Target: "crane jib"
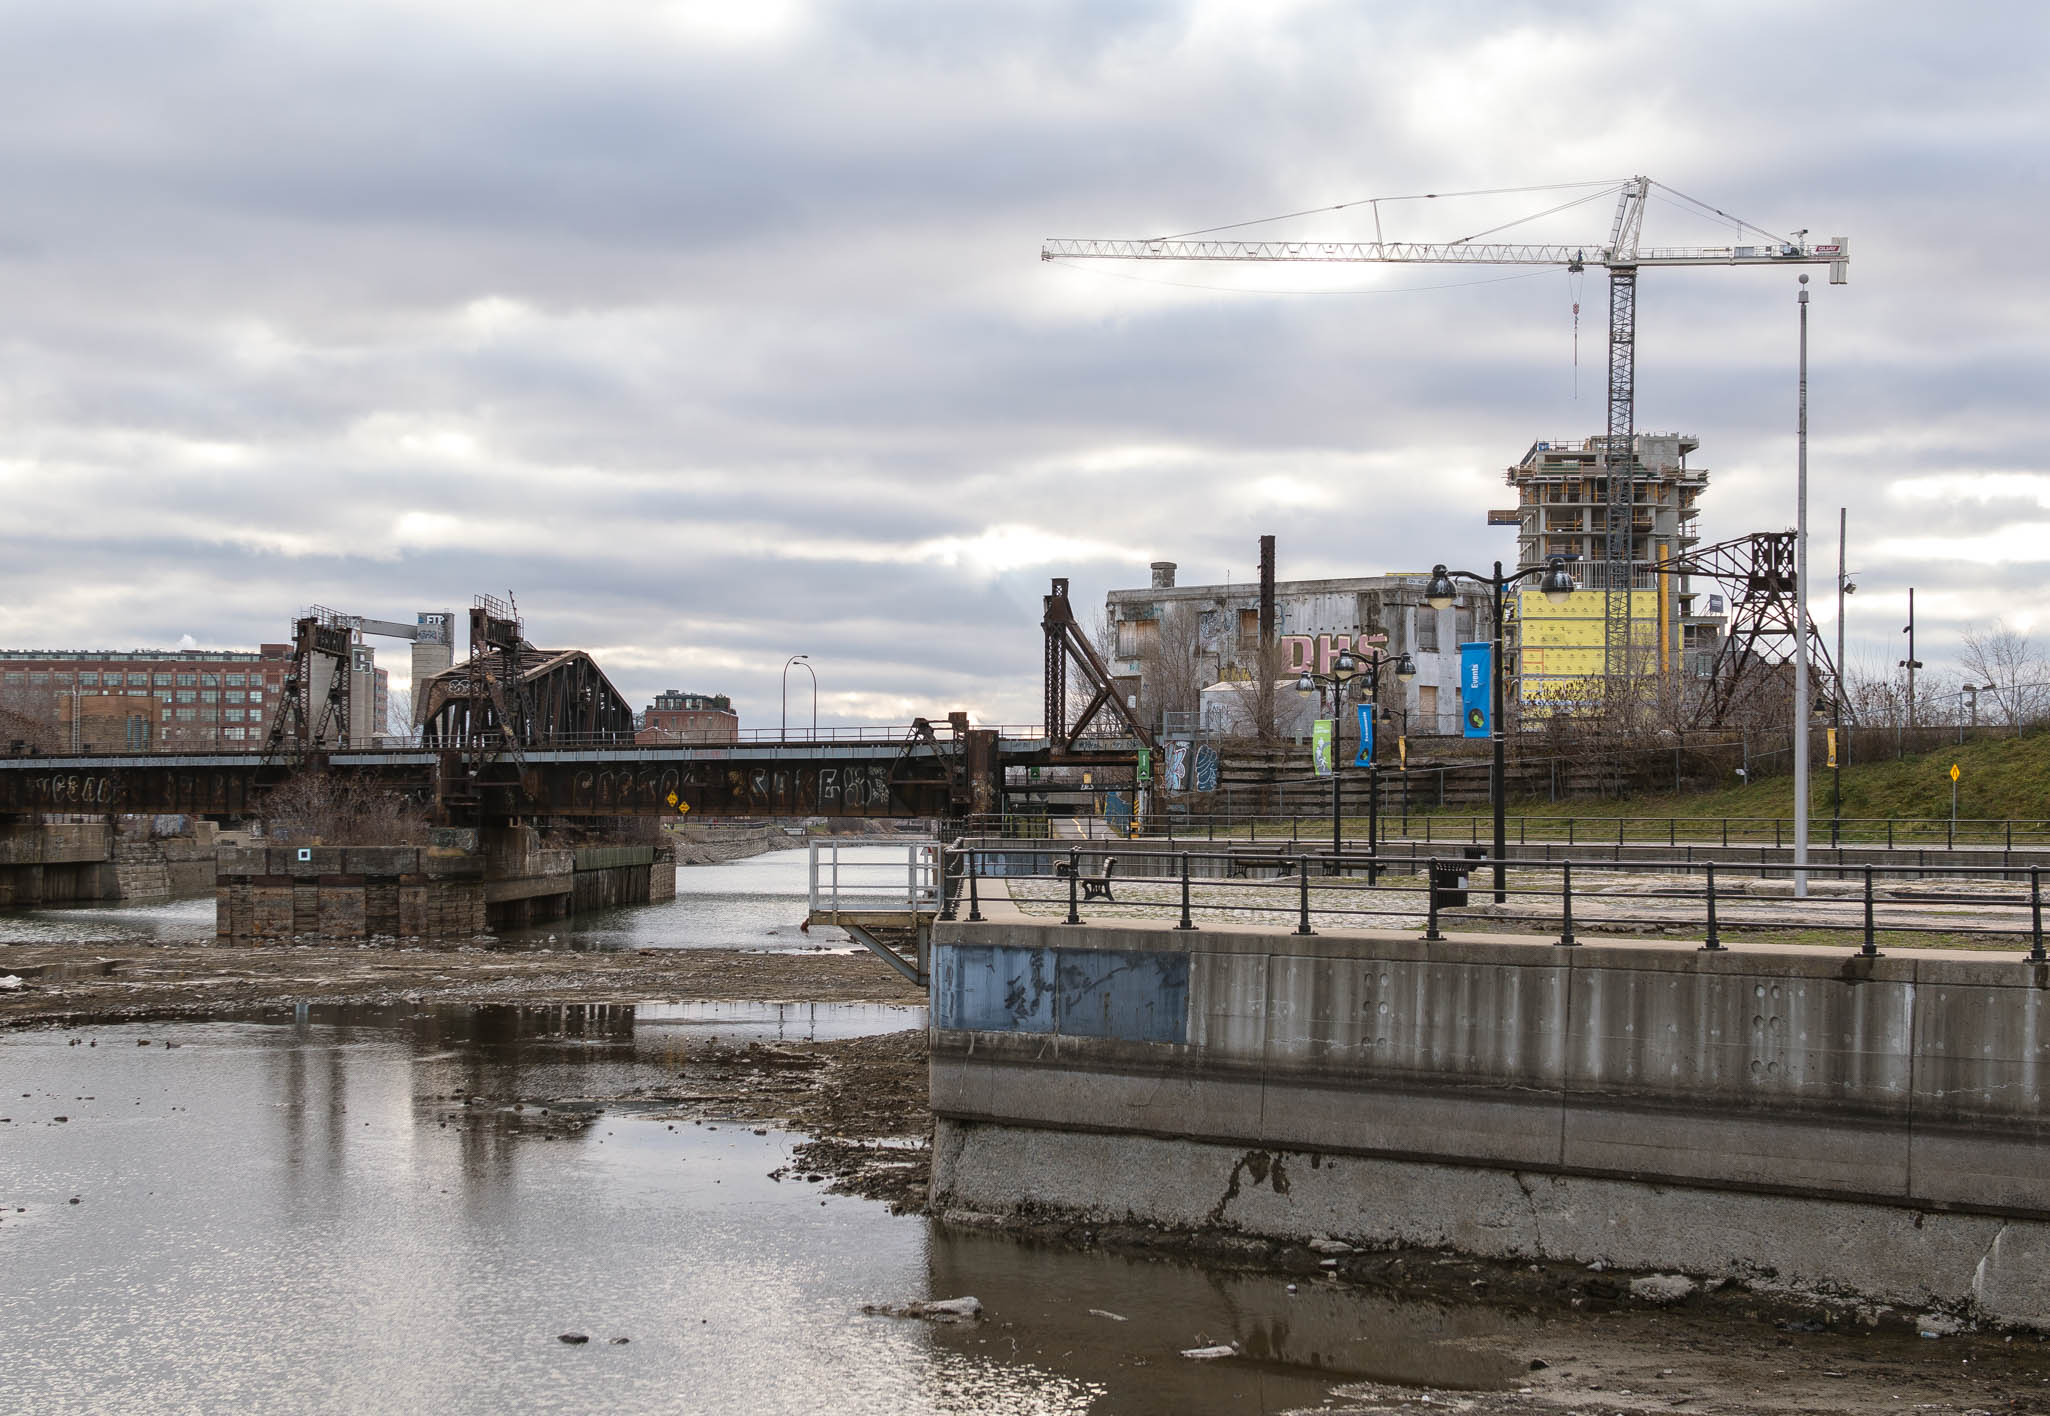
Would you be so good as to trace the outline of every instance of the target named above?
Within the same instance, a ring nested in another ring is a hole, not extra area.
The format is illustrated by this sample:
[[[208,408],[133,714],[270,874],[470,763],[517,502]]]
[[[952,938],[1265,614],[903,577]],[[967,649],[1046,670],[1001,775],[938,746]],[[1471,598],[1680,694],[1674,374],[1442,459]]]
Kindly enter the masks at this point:
[[[1811,264],[1848,265],[1846,242],[1691,248],[1641,248],[1627,257],[1615,257],[1610,250],[1582,246],[1473,243],[1280,242],[1268,241],[1194,241],[1106,238],[1053,238],[1043,242],[1041,259],[1100,259],[1202,261],[1549,265],[1633,265],[1638,267]],[[1845,283],[1832,272],[1832,283]]]

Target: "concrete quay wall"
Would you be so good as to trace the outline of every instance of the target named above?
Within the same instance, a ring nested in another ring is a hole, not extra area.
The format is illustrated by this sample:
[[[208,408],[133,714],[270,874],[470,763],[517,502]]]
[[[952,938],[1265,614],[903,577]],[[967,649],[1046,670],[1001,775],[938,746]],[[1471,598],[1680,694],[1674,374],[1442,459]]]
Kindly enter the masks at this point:
[[[1787,947],[1712,953],[1665,943],[1560,947],[1493,936],[1426,943],[1410,935],[1295,937],[1283,930],[1078,926],[1016,921],[936,926],[932,965],[935,1203],[943,1209],[1050,1211],[1363,1242],[1453,1245],[1479,1254],[1597,1261],[1971,1310],[2000,1321],[2050,1327],[2050,970],[2004,956],[1902,951],[1876,959]]]

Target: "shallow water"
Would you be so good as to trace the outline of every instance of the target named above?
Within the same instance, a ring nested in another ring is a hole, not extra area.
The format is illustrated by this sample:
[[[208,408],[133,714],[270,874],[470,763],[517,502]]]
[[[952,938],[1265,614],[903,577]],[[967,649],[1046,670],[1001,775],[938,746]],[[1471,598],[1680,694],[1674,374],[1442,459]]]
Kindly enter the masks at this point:
[[[215,899],[211,895],[167,902],[94,905],[41,910],[0,911],[0,942],[19,944],[62,944],[116,942],[141,943],[190,943],[211,941],[215,936]]]
[[[676,1126],[616,1104],[578,1132],[509,1109],[514,1097],[549,1102],[558,1121],[580,1095],[674,1088],[679,1049],[702,1037],[829,1036],[903,1025],[917,1010],[819,1007],[798,1018],[688,1006],[434,1009],[311,1006],[254,1020],[0,1034],[0,1332],[0,1410],[355,1411],[1084,1412],[1257,1412],[1316,1406],[1347,1372],[1474,1386],[1502,1379],[1506,1357],[1463,1340],[1504,1327],[1485,1309],[1447,1310],[1281,1280],[1023,1245],[998,1236],[956,1233],[767,1173],[787,1164],[797,1137],[736,1126]],[[966,1294],[983,1299],[988,1321],[954,1328],[862,1315],[862,1305]],[[1178,1356],[1183,1347],[1237,1340],[1249,1359],[1199,1365]],[[498,1101],[466,1109],[449,1098],[460,1090]],[[568,1330],[591,1335],[584,1347],[557,1341]]]
[[[649,948],[725,948],[806,950],[818,947],[847,948],[851,942],[843,930],[828,926],[801,930],[808,911],[809,851],[798,847],[727,863],[678,867],[675,900],[588,913],[527,930],[507,931],[501,936],[509,946],[613,950]],[[843,849],[842,861],[863,861],[880,875],[893,866],[901,873],[906,847],[885,845]]]
[[[845,931],[829,926],[802,931],[808,907],[809,851],[801,847],[715,865],[678,867],[675,900],[588,913],[529,929],[502,932],[507,947],[618,950],[650,948],[841,949],[853,947]],[[0,912],[0,943],[202,943],[215,937],[215,903],[211,895],[173,902]],[[892,869],[901,874],[904,845],[843,849],[842,861],[867,863],[881,877]]]

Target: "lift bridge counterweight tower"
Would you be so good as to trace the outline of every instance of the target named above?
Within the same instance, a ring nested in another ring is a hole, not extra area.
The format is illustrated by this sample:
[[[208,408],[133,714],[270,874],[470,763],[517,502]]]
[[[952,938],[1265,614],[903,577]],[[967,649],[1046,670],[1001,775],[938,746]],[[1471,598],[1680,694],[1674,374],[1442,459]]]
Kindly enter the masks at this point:
[[[1577,272],[1592,264],[1607,269],[1610,279],[1607,410],[1604,450],[1605,559],[1597,573],[1604,596],[1604,675],[1611,687],[1628,675],[1630,595],[1640,572],[1635,547],[1634,361],[1637,279],[1641,268],[1663,267],[1825,264],[1833,285],[1848,282],[1848,239],[1811,242],[1803,230],[1785,238],[1739,221],[1739,234],[1755,233],[1760,244],[1711,247],[1643,247],[1640,242],[1645,206],[1654,188],[1728,221],[1733,218],[1640,175],[1618,185],[1584,184],[1615,192],[1618,203],[1606,245],[1497,243],[1474,238],[1446,243],[1387,242],[1380,237],[1379,200],[1344,205],[1373,205],[1376,233],[1374,241],[1282,241],[1173,237],[1130,239],[1049,239],[1042,244],[1041,260],[1093,260],[1527,265],[1560,267]]]

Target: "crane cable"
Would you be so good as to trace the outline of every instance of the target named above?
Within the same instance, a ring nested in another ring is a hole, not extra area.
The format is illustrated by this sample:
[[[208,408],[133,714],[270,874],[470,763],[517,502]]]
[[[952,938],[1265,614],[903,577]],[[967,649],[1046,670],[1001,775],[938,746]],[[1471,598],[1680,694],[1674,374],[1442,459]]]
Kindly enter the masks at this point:
[[[1614,191],[1626,184],[1621,180],[1609,179],[1596,182],[1572,182],[1520,187],[1362,198],[1340,203],[1151,238],[1156,241],[1181,240],[1311,215],[1343,210],[1351,207],[1388,202],[1414,201],[1566,190],[1595,186]]]

